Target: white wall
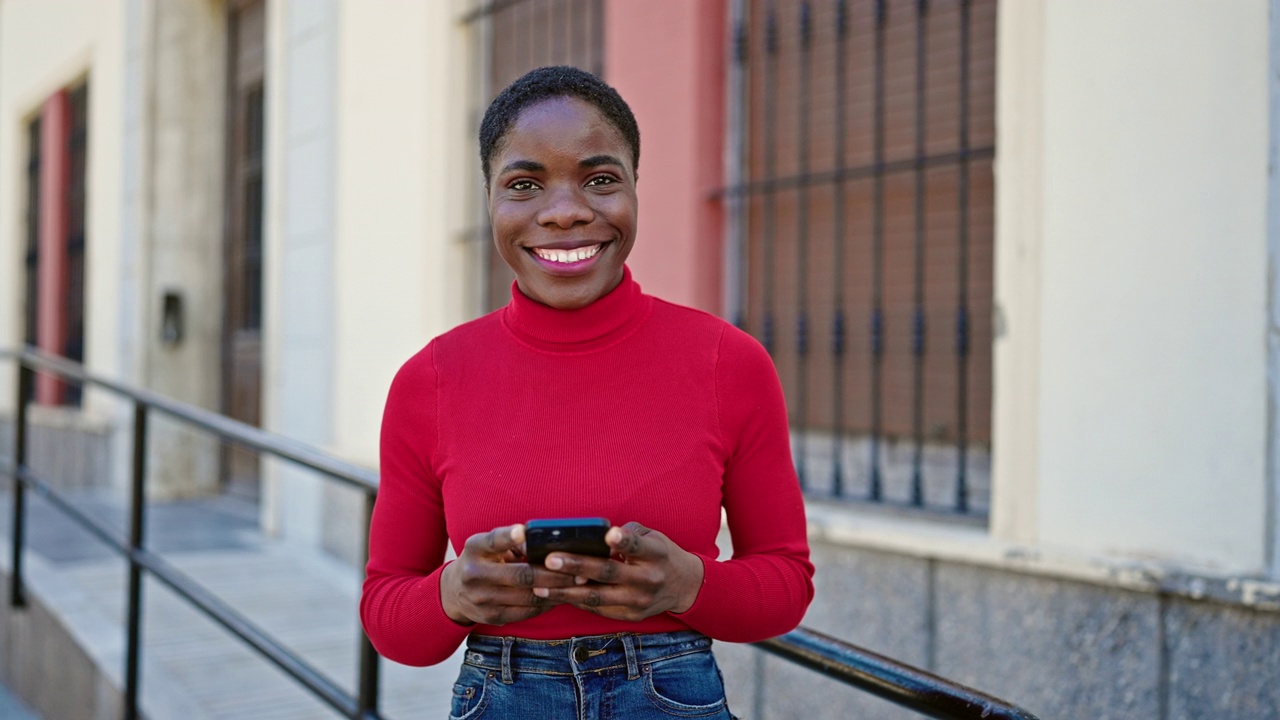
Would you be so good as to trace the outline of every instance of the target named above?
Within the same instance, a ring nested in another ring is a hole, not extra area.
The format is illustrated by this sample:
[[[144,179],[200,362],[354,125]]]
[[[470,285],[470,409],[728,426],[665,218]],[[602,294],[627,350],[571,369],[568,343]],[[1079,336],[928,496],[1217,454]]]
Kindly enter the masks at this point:
[[[120,0],[5,0],[0,5],[0,256],[0,345],[14,347],[22,342],[25,281],[23,273],[26,242],[26,122],[38,112],[43,101],[53,93],[88,74],[90,84],[87,230],[86,361],[93,369],[109,376],[118,371],[116,302],[120,290],[116,271],[121,221],[121,138],[123,117],[124,3]],[[14,373],[7,366],[0,370],[0,408],[12,408]]]
[[[474,154],[458,138],[465,136],[462,102],[467,86],[463,35],[450,4],[375,0],[347,3],[296,0],[271,4],[268,35],[268,140],[266,377],[264,403],[267,428],[321,446],[359,463],[376,467],[379,425],[387,388],[398,366],[434,336],[463,320],[467,248],[459,239],[465,210],[463,177],[479,177],[466,162]],[[263,511],[265,526],[288,538],[312,545],[322,540],[346,555],[344,538],[363,538],[356,524],[359,505],[344,501],[316,476],[274,464],[269,471]]]
[[[303,442],[324,447],[332,441],[336,295],[334,289],[336,154],[336,113],[337,43],[341,13],[337,0],[298,0],[268,3],[266,91],[267,95],[267,143],[263,348],[263,427]],[[267,462],[264,480],[262,514],[265,528],[292,540],[314,545],[320,543],[322,480],[287,463]]]
[[[467,247],[462,237],[468,193],[480,185],[474,140],[466,125],[469,95],[465,29],[458,27],[456,10],[447,2],[407,3],[396,0],[367,0],[344,4],[341,22],[336,285],[337,309],[334,434],[336,450],[355,461],[376,466],[378,430],[387,388],[398,367],[434,336],[464,320]]]
[[[998,213],[1007,223],[997,231],[997,292],[1005,333],[996,345],[996,490],[1013,500],[997,501],[995,530],[1006,537],[1087,552],[1164,560],[1233,572],[1257,572],[1266,563],[1267,528],[1266,303],[1269,66],[1268,1],[1045,0],[1002,10],[1001,54]],[[1044,39],[1042,49],[1016,43],[1022,33]],[[1016,51],[1029,63],[1010,65]]]

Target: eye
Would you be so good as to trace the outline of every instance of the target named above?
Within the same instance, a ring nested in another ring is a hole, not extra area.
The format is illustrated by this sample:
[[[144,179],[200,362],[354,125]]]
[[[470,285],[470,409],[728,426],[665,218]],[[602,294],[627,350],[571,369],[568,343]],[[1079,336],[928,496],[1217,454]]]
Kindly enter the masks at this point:
[[[521,179],[523,180],[516,180],[508,185],[509,189],[516,192],[529,192],[534,190],[538,187],[533,181]]]
[[[591,178],[587,181],[586,186],[591,187],[601,187],[615,184],[619,181],[611,175],[600,175]]]

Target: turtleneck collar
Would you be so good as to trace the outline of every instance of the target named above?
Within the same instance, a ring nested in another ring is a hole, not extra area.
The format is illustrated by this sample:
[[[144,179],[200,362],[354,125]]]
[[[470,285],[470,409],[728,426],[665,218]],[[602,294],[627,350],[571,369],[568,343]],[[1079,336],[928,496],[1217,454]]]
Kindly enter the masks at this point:
[[[632,278],[629,268],[624,265],[622,281],[615,288],[591,304],[577,310],[563,310],[550,307],[524,296],[514,281],[511,287],[512,301],[503,309],[502,318],[504,326],[523,342],[538,349],[550,352],[582,353],[602,349],[626,338],[644,319],[650,310],[652,299],[642,293],[640,286]]]

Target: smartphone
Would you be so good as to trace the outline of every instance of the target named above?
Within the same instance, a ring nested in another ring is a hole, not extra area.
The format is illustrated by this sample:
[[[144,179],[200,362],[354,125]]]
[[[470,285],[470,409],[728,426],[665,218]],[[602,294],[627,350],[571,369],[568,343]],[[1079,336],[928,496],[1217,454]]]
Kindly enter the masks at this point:
[[[580,517],[578,518],[540,519],[531,520],[526,523],[526,557],[530,564],[542,565],[549,553],[557,551],[606,558],[611,555],[611,549],[604,538],[611,525],[608,519],[597,517]]]

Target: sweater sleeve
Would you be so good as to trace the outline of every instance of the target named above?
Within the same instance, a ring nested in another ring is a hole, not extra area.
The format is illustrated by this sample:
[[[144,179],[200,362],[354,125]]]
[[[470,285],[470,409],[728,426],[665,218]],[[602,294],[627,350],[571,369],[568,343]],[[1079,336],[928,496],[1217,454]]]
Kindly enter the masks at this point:
[[[714,638],[732,642],[752,642],[787,633],[798,625],[814,595],[804,504],[791,456],[789,431],[784,397],[773,362],[758,341],[730,326],[722,335],[716,373],[716,389],[721,429],[729,452],[723,484],[724,504],[733,545],[733,558],[722,562],[704,556],[704,583],[692,608],[677,616],[690,626]]]
[[[469,628],[455,623],[444,613],[440,595],[440,577],[448,541],[440,480],[434,474],[431,460],[437,441],[437,386],[432,344],[402,366],[391,386],[383,415],[380,446],[380,484],[370,528],[369,555],[360,607],[361,621],[374,646],[384,656],[401,664],[423,666],[438,663],[448,658],[467,636]]]

